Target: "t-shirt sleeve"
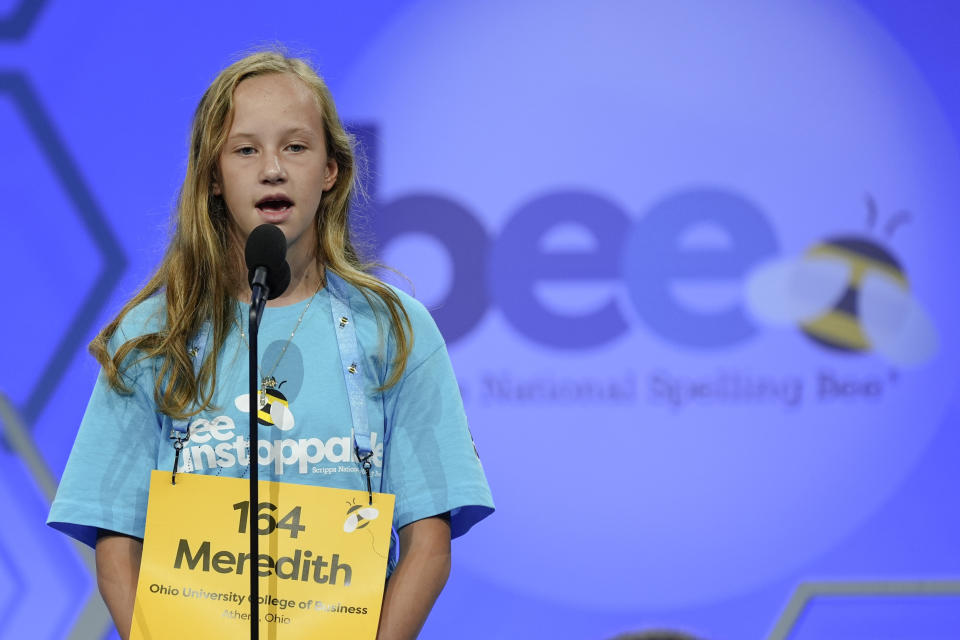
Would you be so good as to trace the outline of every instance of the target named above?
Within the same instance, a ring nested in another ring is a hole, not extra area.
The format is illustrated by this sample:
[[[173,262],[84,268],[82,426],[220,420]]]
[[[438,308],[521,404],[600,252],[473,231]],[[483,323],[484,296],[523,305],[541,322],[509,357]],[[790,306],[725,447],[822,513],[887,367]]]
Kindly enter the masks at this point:
[[[436,340],[422,340],[433,349],[424,359],[410,364],[400,383],[388,392],[385,403],[388,431],[385,449],[384,478],[385,489],[396,496],[395,521],[399,527],[424,518],[449,512],[452,538],[464,534],[476,523],[493,512],[494,507],[489,487],[468,427],[458,386],[447,351],[434,325]]]
[[[100,373],[84,415],[49,514],[47,524],[90,546],[95,546],[98,528],[141,538],[144,534],[150,474],[156,465],[161,424],[152,399],[152,376],[147,375],[148,363],[139,363],[131,368],[125,378],[131,390],[131,394],[121,394],[111,388],[104,373]],[[149,394],[144,387],[148,381],[150,388]]]

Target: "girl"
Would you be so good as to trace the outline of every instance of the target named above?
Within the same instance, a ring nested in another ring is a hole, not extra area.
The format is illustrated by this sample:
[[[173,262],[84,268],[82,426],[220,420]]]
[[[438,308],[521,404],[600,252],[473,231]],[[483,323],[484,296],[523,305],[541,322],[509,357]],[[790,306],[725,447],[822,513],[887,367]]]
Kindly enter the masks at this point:
[[[492,499],[466,424],[459,392],[441,335],[424,306],[375,277],[351,241],[349,213],[357,176],[351,136],[343,129],[327,86],[307,63],[270,51],[247,56],[221,72],[204,94],[193,118],[187,173],[178,200],[175,232],[159,269],[90,345],[102,367],[48,519],[50,525],[96,548],[98,585],[123,639],[129,635],[144,532],[150,471],[173,469],[172,428],[187,424],[189,436],[178,459],[180,471],[246,478],[249,466],[246,319],[250,294],[242,253],[249,232],[265,222],[279,227],[286,239],[292,280],[286,291],[268,304],[260,329],[260,440],[257,445],[260,479],[365,490],[351,442],[351,409],[337,342],[335,306],[344,301],[352,311],[360,355],[350,371],[361,376],[366,398],[374,486],[397,497],[393,523],[399,532],[399,560],[386,585],[378,638],[415,638],[450,572],[450,540],[493,511]]]

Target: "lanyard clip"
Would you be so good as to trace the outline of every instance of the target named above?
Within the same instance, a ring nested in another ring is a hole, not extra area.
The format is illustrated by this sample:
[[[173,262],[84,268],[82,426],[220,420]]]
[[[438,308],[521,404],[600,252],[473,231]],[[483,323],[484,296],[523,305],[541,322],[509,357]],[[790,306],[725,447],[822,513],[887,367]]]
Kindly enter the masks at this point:
[[[372,494],[371,471],[372,465],[371,458],[373,454],[372,451],[368,451],[365,455],[361,455],[359,447],[355,443],[355,453],[360,464],[365,473],[369,500],[368,504],[372,505]]]
[[[187,439],[189,438],[189,433],[175,429],[171,429],[171,432],[169,438],[174,441],[173,445],[175,450],[175,454],[171,478],[171,482],[173,485],[177,484],[175,480],[181,452]]]

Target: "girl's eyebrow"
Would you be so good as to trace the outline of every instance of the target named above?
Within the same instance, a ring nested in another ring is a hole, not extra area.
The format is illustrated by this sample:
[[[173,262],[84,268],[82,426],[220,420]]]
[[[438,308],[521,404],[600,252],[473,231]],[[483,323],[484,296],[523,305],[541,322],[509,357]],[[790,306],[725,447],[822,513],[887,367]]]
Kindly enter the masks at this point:
[[[315,133],[310,128],[302,127],[292,127],[281,132],[281,137],[286,137],[295,135],[311,137],[315,137]],[[258,134],[243,132],[237,132],[229,135],[227,140],[240,139],[256,139]]]

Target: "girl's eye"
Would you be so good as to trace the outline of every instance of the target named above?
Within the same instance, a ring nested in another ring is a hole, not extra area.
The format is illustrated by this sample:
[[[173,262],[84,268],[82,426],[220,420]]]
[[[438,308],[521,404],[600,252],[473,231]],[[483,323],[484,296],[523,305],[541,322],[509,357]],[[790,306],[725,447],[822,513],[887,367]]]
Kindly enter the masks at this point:
[[[293,152],[297,153],[305,150],[306,148],[304,145],[300,144],[292,144],[288,146],[289,147],[287,148]]]
[[[254,147],[246,146],[238,149],[237,151],[240,155],[245,156],[252,155],[255,151]]]

